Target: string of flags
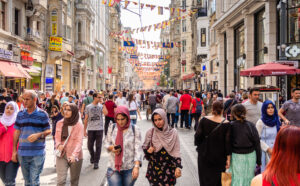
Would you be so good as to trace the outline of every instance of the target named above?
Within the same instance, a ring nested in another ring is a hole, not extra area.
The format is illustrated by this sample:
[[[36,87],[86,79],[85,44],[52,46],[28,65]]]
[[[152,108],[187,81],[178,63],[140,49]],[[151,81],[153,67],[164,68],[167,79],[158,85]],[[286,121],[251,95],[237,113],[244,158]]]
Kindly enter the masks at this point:
[[[118,33],[114,32],[110,35],[114,35],[116,36],[121,35],[121,37],[124,33],[127,34],[132,34],[142,32],[149,32],[153,29],[155,31],[160,29],[164,29],[172,24],[176,21],[180,20],[185,19],[189,16],[191,16],[197,12],[199,10],[190,10],[189,9],[188,14],[171,19],[167,20],[164,21],[156,24],[150,25],[143,27],[132,29],[130,29],[124,30]]]
[[[175,13],[176,12],[179,17],[181,13],[182,12],[186,12],[186,9],[176,8],[172,8],[166,7],[150,4],[140,3],[140,5],[139,4],[138,2],[127,0],[125,0],[124,4],[124,8],[127,9],[130,3],[131,4],[137,6],[141,6],[139,7],[142,9],[147,8],[151,10],[152,12],[157,6],[157,9],[158,15],[162,15],[164,14],[164,10],[170,11],[171,16],[173,16]],[[109,5],[107,6],[112,7],[121,2],[119,1],[121,0],[102,0],[102,4]]]

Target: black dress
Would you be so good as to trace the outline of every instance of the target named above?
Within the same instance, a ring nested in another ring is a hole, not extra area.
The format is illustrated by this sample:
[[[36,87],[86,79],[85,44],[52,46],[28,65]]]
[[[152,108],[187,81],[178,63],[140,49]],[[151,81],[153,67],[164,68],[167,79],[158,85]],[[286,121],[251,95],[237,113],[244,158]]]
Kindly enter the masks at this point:
[[[221,174],[225,169],[226,164],[227,156],[231,154],[230,131],[230,123],[224,123],[216,130],[210,135],[209,135],[213,130],[216,127],[220,124],[204,117],[200,122],[195,135],[195,145],[197,146],[198,158],[198,171],[200,183],[201,186],[221,186]],[[206,149],[203,142],[206,136],[208,135]]]
[[[156,153],[149,154],[146,149],[144,149],[145,157],[149,162],[147,170],[146,176],[151,186],[172,186],[176,184],[175,171],[176,167],[182,168],[181,162],[181,158],[175,158],[169,155],[167,151],[163,148],[158,152]]]

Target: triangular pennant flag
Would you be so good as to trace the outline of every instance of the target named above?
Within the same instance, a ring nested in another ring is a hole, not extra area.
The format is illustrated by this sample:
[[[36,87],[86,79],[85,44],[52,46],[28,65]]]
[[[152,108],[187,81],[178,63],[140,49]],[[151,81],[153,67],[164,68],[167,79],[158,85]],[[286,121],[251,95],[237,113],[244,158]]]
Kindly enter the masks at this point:
[[[120,3],[121,0],[114,0],[114,5],[116,3]]]
[[[130,1],[126,0],[125,1],[125,9],[127,9],[128,5],[129,5]]]
[[[131,2],[135,5],[138,5],[138,3],[136,2]]]
[[[151,9],[151,11],[157,6],[154,5],[150,5]]]
[[[107,2],[107,0],[102,0],[102,4],[106,4]]]
[[[141,8],[142,10],[145,4],[141,3]]]
[[[147,6],[148,8],[152,6],[148,4],[146,4],[146,8]]]
[[[179,8],[178,10],[177,8],[178,16],[180,16],[181,12]]]
[[[164,9],[169,10],[169,7],[164,7]]]
[[[151,29],[152,25],[149,25],[148,28],[148,33]]]
[[[171,17],[172,15],[173,17],[174,13],[175,8],[170,8]]]
[[[159,5],[158,10],[158,15],[163,15],[163,7],[160,7]]]

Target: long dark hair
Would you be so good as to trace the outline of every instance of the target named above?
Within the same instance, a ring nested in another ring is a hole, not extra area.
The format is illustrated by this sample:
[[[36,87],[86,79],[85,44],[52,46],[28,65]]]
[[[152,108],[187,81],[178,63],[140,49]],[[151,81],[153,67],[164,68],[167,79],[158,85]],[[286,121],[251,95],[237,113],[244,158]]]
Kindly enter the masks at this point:
[[[134,95],[133,94],[129,94],[128,98],[129,104],[129,108],[131,103],[133,100],[134,102]]]

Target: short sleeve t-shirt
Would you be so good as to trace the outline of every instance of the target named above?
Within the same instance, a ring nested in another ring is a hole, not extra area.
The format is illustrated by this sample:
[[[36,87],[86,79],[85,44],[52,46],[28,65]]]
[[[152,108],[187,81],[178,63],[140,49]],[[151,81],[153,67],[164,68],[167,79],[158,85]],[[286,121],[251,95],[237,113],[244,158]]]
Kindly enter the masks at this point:
[[[86,108],[85,114],[86,113],[88,115],[88,119],[87,130],[90,131],[96,131],[103,130],[103,116],[102,111],[103,107],[104,106],[100,105],[89,104]]]
[[[255,105],[250,102],[250,100],[246,101],[248,102],[243,103],[243,107],[244,105],[246,109],[246,120],[250,121],[251,122],[255,125],[256,125],[257,121],[261,118],[261,114],[262,102],[260,102],[258,101]]]
[[[196,108],[197,104],[196,99],[197,99],[198,103],[200,100],[201,107],[203,104],[203,102],[200,98],[196,98],[194,99],[192,101],[193,106],[192,109],[192,113],[195,113],[196,112]]]
[[[192,98],[189,94],[185,94],[181,96],[180,99],[180,100],[182,103],[180,110],[189,110],[190,108],[190,106],[192,102]]]
[[[114,108],[118,107],[117,106],[113,101],[109,100],[105,102],[105,105],[107,109],[108,113],[107,117],[109,117],[113,118],[114,116]]]
[[[86,106],[87,106],[93,102],[93,98],[89,96],[85,98],[84,98],[83,102],[85,105]]]
[[[286,113],[285,117],[289,120],[291,125],[295,125],[300,126],[300,101],[299,99],[298,103],[293,102],[292,100],[289,100],[285,102],[282,106],[282,108]]]
[[[39,133],[44,131],[50,129],[48,114],[44,111],[39,108],[35,108],[37,109],[30,114],[29,114],[26,109],[18,113],[14,127],[16,130],[20,130],[19,143],[18,151],[18,155],[23,156],[40,156],[45,154],[45,139],[39,139],[32,143],[27,140],[28,137],[32,134]]]

